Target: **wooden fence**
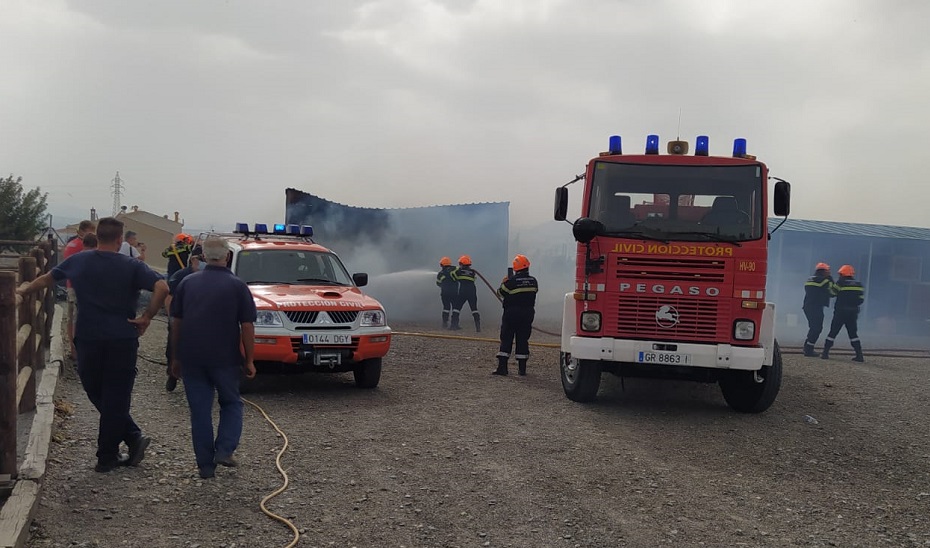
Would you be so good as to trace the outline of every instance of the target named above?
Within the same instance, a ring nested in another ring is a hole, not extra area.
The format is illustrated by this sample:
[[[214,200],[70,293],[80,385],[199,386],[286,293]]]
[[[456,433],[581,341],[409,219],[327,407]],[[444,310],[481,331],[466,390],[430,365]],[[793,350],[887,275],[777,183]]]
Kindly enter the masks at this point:
[[[45,367],[51,336],[51,329],[55,307],[55,286],[23,297],[16,294],[15,289],[20,285],[33,280],[46,272],[57,264],[57,242],[53,240],[37,242],[9,241],[0,240],[0,249],[28,250],[25,255],[0,254],[0,364],[0,478],[11,480],[17,478],[17,414],[33,411],[36,407],[36,371]]]

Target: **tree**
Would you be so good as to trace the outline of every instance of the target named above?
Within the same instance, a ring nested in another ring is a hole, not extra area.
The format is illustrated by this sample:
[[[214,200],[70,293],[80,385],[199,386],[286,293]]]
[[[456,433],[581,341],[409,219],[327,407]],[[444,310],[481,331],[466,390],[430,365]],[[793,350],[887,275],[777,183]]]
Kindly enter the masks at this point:
[[[25,193],[22,184],[22,177],[14,178],[12,174],[7,178],[0,178],[0,240],[35,240],[39,234],[45,227],[45,223],[47,204],[47,193],[41,193],[38,187]]]

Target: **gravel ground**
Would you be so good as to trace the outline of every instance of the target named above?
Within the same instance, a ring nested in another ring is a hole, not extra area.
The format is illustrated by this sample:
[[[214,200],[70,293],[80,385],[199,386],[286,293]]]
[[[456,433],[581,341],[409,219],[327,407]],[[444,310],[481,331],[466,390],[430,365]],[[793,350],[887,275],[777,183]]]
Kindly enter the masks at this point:
[[[842,356],[828,362],[787,354],[782,392],[772,408],[762,415],[740,415],[728,409],[715,385],[607,378],[596,403],[584,406],[565,399],[558,381],[557,349],[534,347],[529,377],[492,377],[494,343],[396,335],[378,390],[356,390],[350,375],[266,377],[246,397],[262,406],[286,433],[291,444],[283,459],[291,486],[268,507],[292,520],[303,534],[299,546],[416,547],[489,546],[541,547],[754,546],[930,546],[930,432],[926,398],[930,385],[926,359],[873,358],[859,365]],[[201,481],[195,473],[184,392],[165,393],[163,367],[140,359],[133,416],[154,441],[142,465],[104,475],[92,472],[97,416],[69,370],[59,384],[59,415],[44,492],[28,546],[283,547],[292,539],[289,529],[261,514],[258,502],[281,485],[273,460],[283,441],[256,411],[247,406],[239,469],[220,469],[216,479]],[[163,356],[164,323],[155,323],[142,340],[142,354],[157,361]],[[395,325],[395,330],[424,331],[424,327]],[[553,337],[539,336],[536,342],[556,342]]]

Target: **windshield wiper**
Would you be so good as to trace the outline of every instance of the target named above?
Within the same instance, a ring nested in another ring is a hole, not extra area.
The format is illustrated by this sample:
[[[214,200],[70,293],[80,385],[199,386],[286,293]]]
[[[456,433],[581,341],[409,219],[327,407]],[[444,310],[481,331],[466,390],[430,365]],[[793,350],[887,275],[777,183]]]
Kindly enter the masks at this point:
[[[296,280],[298,282],[311,282],[322,285],[338,285],[340,286],[345,284],[327,279],[321,278],[301,278]]]
[[[247,285],[256,284],[279,285],[290,285],[294,282],[276,281],[254,280],[246,282]]]
[[[708,239],[721,242],[731,243],[738,247],[742,247],[742,244],[738,241],[736,236],[728,236],[711,232],[695,231],[685,231],[683,232],[675,232],[669,233],[675,235],[689,235],[706,236]]]

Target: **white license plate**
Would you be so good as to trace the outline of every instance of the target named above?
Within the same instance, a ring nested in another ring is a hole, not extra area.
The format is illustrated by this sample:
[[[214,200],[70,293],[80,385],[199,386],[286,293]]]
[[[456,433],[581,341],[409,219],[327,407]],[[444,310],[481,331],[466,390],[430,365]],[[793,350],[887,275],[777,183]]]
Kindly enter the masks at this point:
[[[325,334],[303,333],[303,344],[317,344],[340,345],[346,345],[351,344],[351,335],[339,334]]]
[[[691,356],[688,354],[683,354],[672,352],[639,352],[637,361],[640,363],[644,363],[668,365],[689,365],[691,362]]]

